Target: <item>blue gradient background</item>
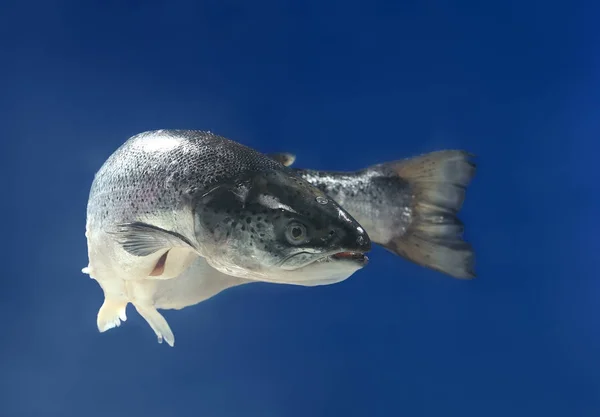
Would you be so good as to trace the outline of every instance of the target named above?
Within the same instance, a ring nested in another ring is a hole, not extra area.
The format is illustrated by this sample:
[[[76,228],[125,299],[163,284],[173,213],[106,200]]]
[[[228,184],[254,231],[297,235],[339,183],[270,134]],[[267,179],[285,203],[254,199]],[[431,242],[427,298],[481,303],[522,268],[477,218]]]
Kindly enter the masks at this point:
[[[307,1],[107,1],[6,1],[1,3],[0,88],[4,264],[0,288],[0,417],[235,416],[402,416],[487,417],[526,416],[597,417],[600,413],[600,278],[597,273],[598,153],[600,146],[600,30],[596,28],[600,9],[591,2]],[[302,167],[347,170],[444,148],[462,148],[478,154],[478,169],[461,216],[467,226],[466,237],[476,247],[478,280],[458,281],[411,264],[379,248],[373,249],[369,266],[341,284],[316,289],[259,284],[230,290],[186,310],[164,312],[178,339],[174,349],[158,344],[148,325],[130,308],[128,321],[120,328],[99,335],[94,322],[103,298],[99,286],[79,271],[88,263],[84,233],[87,196],[94,172],[123,141],[137,132],[159,128],[208,129],[264,151],[292,151]]]

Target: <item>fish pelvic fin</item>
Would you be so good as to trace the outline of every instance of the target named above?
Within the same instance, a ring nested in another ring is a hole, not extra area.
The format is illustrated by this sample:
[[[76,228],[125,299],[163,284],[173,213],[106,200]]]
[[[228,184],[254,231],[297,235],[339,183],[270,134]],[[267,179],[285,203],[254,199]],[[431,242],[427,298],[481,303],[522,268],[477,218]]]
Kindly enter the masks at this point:
[[[406,160],[382,164],[381,167],[396,174],[408,183],[412,194],[412,220],[406,231],[383,245],[386,249],[420,265],[460,279],[470,279],[476,276],[474,269],[475,256],[472,246],[462,238],[464,226],[457,215],[464,201],[466,189],[475,174],[476,168],[471,160],[474,155],[458,150],[448,150],[430,153]]]
[[[127,320],[126,311],[127,301],[111,299],[106,297],[97,315],[97,326],[100,332],[104,332],[113,328],[120,326],[121,322]]]
[[[174,335],[169,325],[166,320],[157,310],[154,306],[134,303],[134,305],[139,314],[145,319],[157,336],[158,343],[162,343],[164,339],[169,346],[174,347]]]

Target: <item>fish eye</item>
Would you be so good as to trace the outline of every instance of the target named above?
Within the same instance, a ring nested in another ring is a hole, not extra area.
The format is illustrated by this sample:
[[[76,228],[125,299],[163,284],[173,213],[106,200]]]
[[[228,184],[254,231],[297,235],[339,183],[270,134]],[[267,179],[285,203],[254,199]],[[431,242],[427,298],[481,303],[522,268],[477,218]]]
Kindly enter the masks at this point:
[[[306,240],[307,232],[306,228],[303,224],[296,222],[292,222],[287,225],[285,235],[287,240],[290,244],[297,245],[302,243]]]

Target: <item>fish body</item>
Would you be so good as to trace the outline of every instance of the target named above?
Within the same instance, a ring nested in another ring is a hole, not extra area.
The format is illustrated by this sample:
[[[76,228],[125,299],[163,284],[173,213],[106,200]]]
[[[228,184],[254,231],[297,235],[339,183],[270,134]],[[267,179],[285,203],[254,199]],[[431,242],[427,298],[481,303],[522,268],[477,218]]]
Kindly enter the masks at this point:
[[[463,239],[464,226],[458,216],[465,198],[466,189],[475,174],[475,165],[472,161],[473,156],[467,152],[459,150],[444,150],[430,153],[411,158],[383,163],[353,172],[338,172],[295,168],[298,175],[324,192],[351,214],[367,231],[373,243],[381,245],[392,252],[420,265],[454,277],[466,279],[475,277],[474,265],[475,255],[472,246]],[[291,166],[297,157],[289,152],[269,155],[286,166]]]
[[[130,302],[154,330],[159,340],[174,344],[174,335],[158,308],[182,308],[207,298],[229,287],[257,281],[311,286],[331,284],[346,279],[367,263],[366,253],[370,248],[370,238],[358,222],[323,192],[277,161],[241,144],[208,132],[181,130],[161,130],[141,133],[129,139],[109,157],[94,177],[88,202],[86,228],[89,264],[84,271],[97,281],[103,289],[105,300],[98,313],[97,324],[100,331],[106,331],[126,320],[125,308]]]

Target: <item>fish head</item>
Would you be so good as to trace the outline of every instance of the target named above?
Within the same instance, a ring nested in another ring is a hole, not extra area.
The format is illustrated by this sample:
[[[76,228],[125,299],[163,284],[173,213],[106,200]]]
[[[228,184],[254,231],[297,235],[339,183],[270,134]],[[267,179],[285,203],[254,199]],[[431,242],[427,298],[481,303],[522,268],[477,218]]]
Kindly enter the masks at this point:
[[[208,262],[221,272],[235,276],[262,281],[303,285],[321,285],[344,280],[368,263],[365,253],[371,249],[371,241],[366,231],[341,207],[324,193],[293,173],[283,170],[272,170],[255,174],[243,181],[225,185],[220,185],[203,195],[195,206],[195,224],[196,234]]]

